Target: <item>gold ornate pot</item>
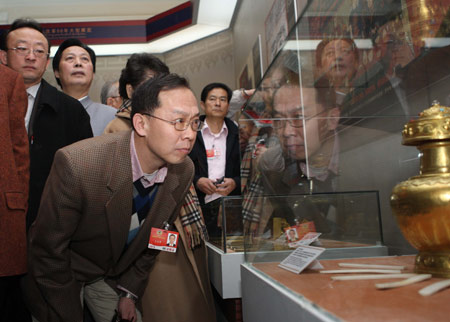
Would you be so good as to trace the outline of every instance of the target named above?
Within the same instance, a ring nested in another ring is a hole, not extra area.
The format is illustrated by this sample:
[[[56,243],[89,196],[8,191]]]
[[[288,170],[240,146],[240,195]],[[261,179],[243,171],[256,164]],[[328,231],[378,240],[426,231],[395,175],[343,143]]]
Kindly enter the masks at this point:
[[[403,131],[403,144],[416,146],[421,153],[420,162],[420,175],[412,177],[394,187],[391,199],[391,207],[403,234],[409,243],[419,251],[415,263],[415,271],[419,273],[429,273],[441,277],[450,277],[450,108],[442,106],[436,102],[428,109],[422,112],[417,120],[413,120],[406,124]]]

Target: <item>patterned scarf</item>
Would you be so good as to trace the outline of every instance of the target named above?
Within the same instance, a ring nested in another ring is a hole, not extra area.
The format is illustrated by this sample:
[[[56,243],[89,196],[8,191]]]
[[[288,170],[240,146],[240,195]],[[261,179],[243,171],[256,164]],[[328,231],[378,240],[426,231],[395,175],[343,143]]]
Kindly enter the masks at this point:
[[[180,218],[184,231],[188,238],[189,247],[193,249],[201,244],[201,240],[208,241],[208,235],[201,210],[200,204],[193,184],[191,184],[190,188],[185,198],[185,202],[181,208],[180,213]]]
[[[252,157],[256,148],[257,129],[254,129],[244,153],[241,162],[241,189],[243,198],[242,205],[243,222],[244,230],[244,235],[248,234],[253,235],[256,231],[260,222],[263,202],[263,198],[262,198],[264,191],[261,176],[261,174],[255,165],[255,159]]]

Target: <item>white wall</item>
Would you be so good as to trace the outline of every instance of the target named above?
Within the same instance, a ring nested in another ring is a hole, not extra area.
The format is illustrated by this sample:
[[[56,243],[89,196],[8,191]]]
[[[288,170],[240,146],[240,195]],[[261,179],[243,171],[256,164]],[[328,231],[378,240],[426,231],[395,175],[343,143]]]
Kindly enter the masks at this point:
[[[222,82],[234,89],[235,81],[233,51],[233,43],[231,31],[225,31],[179,48],[163,55],[156,55],[167,64],[171,71],[189,79],[191,87],[199,100],[201,91],[206,84],[213,82]],[[90,95],[92,100],[100,102],[100,91],[105,81],[118,79],[122,70],[125,66],[129,56],[113,56],[97,57],[96,72],[94,80],[91,86]],[[58,88],[52,69],[50,64],[44,76],[47,81]]]
[[[262,49],[264,65],[264,70],[266,70],[268,64],[267,59],[267,55],[265,43],[265,20],[273,4],[274,0],[244,0],[240,1],[233,28],[234,52],[235,63],[234,70],[236,77],[240,74],[246,63],[246,62],[259,33],[262,37]]]

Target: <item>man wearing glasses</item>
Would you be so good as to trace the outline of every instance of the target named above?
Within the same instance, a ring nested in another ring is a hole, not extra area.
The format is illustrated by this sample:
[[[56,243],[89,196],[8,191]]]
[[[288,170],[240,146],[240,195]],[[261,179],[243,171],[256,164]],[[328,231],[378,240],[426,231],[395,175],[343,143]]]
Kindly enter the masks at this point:
[[[83,318],[80,291],[96,322],[111,322],[116,309],[120,318],[132,321],[142,321],[141,315],[136,309],[135,302],[140,301],[147,284],[151,288],[152,300],[142,305],[148,310],[145,317],[150,321],[214,321],[215,317],[211,291],[208,280],[203,221],[194,200],[189,204],[194,208],[191,214],[179,210],[187,205],[185,198],[190,190],[195,167],[187,156],[193,147],[197,133],[202,127],[196,100],[186,80],[174,74],[154,77],[137,88],[133,96],[132,124],[133,130],[100,136],[71,145],[58,151],[45,188],[38,217],[30,231],[29,260],[29,273],[25,281],[27,302],[35,319],[42,322],[49,321],[81,322]],[[180,233],[176,253],[150,249],[149,244],[161,230],[171,233]],[[178,297],[172,298],[175,290]]]
[[[52,164],[55,152],[61,148],[83,139],[92,137],[92,132],[88,115],[81,104],[76,100],[59,91],[44,80],[43,75],[49,63],[50,43],[42,31],[41,27],[36,21],[25,19],[19,19],[14,21],[7,33],[2,39],[0,55],[1,62],[22,75],[28,95],[28,106],[25,118],[25,125],[27,129],[30,148],[30,175],[29,206],[27,214],[27,228],[29,228],[36,218],[39,207],[42,192]]]
[[[304,77],[302,86],[295,84],[286,84],[276,91],[274,95],[273,124],[274,132],[280,142],[269,148],[260,156],[258,165],[262,175],[264,187],[264,193],[268,195],[286,195],[331,192],[335,189],[338,172],[339,150],[339,144],[337,135],[335,131],[339,122],[340,110],[336,107],[334,92],[330,87],[314,84],[312,79]],[[328,210],[320,209],[306,199],[300,203],[294,198],[288,199],[280,198],[273,200],[274,216],[285,218],[291,226],[304,220],[314,221],[317,231],[324,233],[329,232],[330,228],[326,219]]]

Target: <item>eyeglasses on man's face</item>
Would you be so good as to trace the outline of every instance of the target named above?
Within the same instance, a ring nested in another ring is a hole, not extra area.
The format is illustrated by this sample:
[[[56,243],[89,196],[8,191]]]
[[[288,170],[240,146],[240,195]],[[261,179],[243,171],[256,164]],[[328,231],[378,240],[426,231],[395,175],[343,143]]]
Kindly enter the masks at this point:
[[[285,127],[287,122],[291,127],[298,128],[303,127],[304,123],[304,121],[308,121],[308,119],[304,119],[303,117],[298,117],[300,118],[278,118],[274,119],[272,124],[274,129],[281,129]]]
[[[47,52],[43,49],[39,48],[35,48],[33,49],[23,46],[19,46],[12,48],[8,48],[8,50],[10,50],[14,51],[17,55],[22,56],[28,56],[32,51],[34,55],[38,58],[43,58],[48,56],[48,52]]]
[[[197,118],[190,121],[180,118],[173,121],[163,119],[154,115],[147,113],[140,113],[142,114],[168,123],[172,124],[177,131],[185,131],[189,126],[190,125],[192,130],[195,131],[200,131],[202,128],[204,123],[199,119]]]

